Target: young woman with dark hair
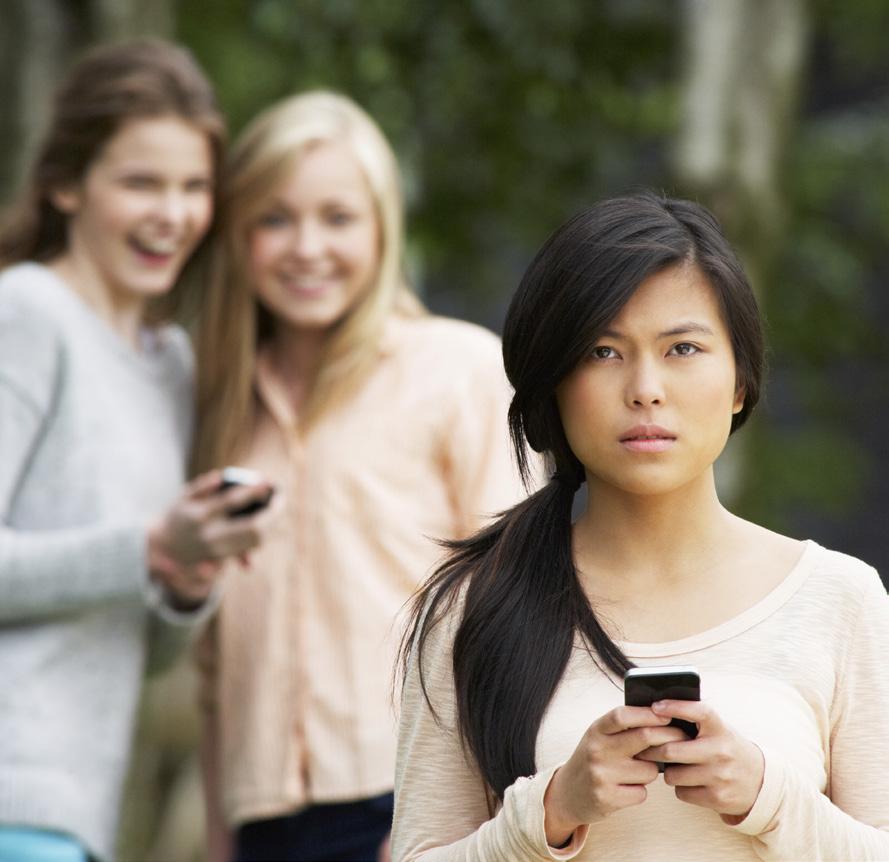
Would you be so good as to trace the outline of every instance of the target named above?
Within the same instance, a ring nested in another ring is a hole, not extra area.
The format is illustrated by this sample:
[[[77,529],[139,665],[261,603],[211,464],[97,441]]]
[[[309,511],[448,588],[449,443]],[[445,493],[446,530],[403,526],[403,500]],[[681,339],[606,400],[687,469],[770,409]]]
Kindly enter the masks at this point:
[[[759,398],[763,364],[762,333],[756,302],[737,259],[711,214],[695,203],[643,195],[604,201],[559,227],[534,258],[509,308],[502,346],[506,370],[514,389],[509,428],[521,463],[526,443],[549,458],[553,476],[547,485],[469,540],[451,543],[452,553],[419,593],[402,653],[404,674],[392,853],[395,861],[580,859],[585,860],[889,859],[889,732],[889,681],[880,668],[889,649],[889,600],[876,572],[858,560],[768,531],[726,511],[717,496],[712,466],[730,434],[744,423]],[[623,707],[622,675],[636,665],[696,665],[702,679],[702,702],[662,700],[649,707]],[[589,494],[586,510],[571,524],[574,494],[584,480]],[[675,718],[698,725],[696,740],[669,724]]]
[[[181,272],[205,236],[213,211],[215,181],[225,130],[210,84],[187,50],[160,40],[141,40],[96,48],[73,67],[58,92],[49,128],[22,193],[0,230],[0,680],[0,860],[70,862],[112,858],[119,800],[126,771],[133,721],[145,668],[169,660],[215,604],[211,596],[221,559],[254,548],[269,514],[233,519],[229,513],[268,491],[267,487],[221,491],[219,472],[210,471],[183,488],[193,414],[192,355],[185,332],[170,322],[169,298]]]

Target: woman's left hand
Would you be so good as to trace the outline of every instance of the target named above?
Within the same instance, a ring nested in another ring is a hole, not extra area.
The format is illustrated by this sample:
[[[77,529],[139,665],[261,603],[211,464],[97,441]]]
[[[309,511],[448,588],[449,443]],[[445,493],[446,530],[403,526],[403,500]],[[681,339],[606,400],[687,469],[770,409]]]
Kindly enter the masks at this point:
[[[671,742],[647,749],[637,755],[637,759],[667,763],[663,777],[667,784],[675,787],[675,795],[679,800],[715,810],[728,825],[737,825],[748,815],[758,796],[764,776],[764,756],[757,745],[734,732],[707,703],[695,701],[663,700],[652,704],[652,709],[657,715],[686,720],[697,725],[699,730],[697,739]]]

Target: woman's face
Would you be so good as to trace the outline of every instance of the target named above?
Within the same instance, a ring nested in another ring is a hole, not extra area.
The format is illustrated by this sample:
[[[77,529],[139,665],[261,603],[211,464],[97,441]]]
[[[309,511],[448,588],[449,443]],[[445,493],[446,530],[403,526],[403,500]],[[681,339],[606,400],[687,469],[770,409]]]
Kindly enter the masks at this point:
[[[277,320],[290,330],[324,332],[337,324],[355,305],[374,282],[379,262],[380,230],[373,197],[363,172],[351,151],[344,144],[325,142],[312,147],[305,152],[260,213],[248,234],[249,272],[256,295]]]
[[[132,119],[123,124],[101,149],[78,184],[55,192],[52,203],[68,217],[68,245],[64,255],[77,275],[90,280],[118,298],[148,299],[170,290],[182,268],[210,225],[213,203],[213,158],[211,145],[205,133],[177,116],[166,117]]]
[[[730,340],[713,288],[695,265],[678,265],[646,278],[597,342],[588,359],[580,363],[557,387],[557,401],[566,436],[573,452],[584,465],[591,491],[602,486],[635,495],[656,495],[676,490],[707,474],[727,441],[733,415],[743,407],[743,392],[736,391],[736,369]]]

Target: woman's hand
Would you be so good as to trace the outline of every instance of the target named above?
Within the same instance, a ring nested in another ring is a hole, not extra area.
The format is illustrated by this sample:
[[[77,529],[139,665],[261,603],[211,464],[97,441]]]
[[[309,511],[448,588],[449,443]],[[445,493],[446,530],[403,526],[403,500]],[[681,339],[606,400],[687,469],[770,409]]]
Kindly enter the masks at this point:
[[[659,773],[655,763],[635,759],[638,753],[686,738],[680,729],[668,726],[670,717],[656,714],[649,708],[621,706],[614,709],[602,716],[588,728],[569,760],[555,772],[544,797],[546,837],[549,844],[557,847],[565,843],[579,826],[593,822],[621,809],[642,803],[647,797],[646,785],[655,780]]]
[[[736,733],[724,723],[715,711],[704,702],[666,700],[653,703],[652,712],[664,718],[679,718],[698,724],[699,733],[696,739],[670,742],[654,746],[638,755],[639,760],[668,763],[664,773],[664,781],[675,788],[675,796],[682,801],[715,810],[729,826],[739,824],[749,813],[759,795],[764,773],[764,757],[757,745]]]
[[[215,470],[198,477],[187,485],[178,499],[148,530],[148,560],[151,577],[158,581],[184,606],[194,606],[206,599],[217,580],[223,558],[238,555],[246,564],[248,552],[260,543],[280,508],[280,501],[273,498],[273,504],[251,516],[231,517],[230,512],[267,496],[273,486],[266,484],[246,487],[236,486],[220,491],[221,473]]]

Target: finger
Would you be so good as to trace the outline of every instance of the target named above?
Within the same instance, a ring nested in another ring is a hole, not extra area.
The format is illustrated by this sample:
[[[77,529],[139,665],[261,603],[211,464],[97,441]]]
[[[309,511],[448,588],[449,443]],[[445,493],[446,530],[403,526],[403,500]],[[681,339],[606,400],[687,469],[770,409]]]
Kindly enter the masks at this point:
[[[185,495],[193,499],[203,499],[219,491],[222,479],[222,475],[220,470],[214,469],[198,476],[190,481],[184,488]]]
[[[657,715],[648,707],[620,706],[606,713],[595,722],[593,727],[603,734],[610,735],[622,732],[629,729],[650,726],[663,726],[669,724],[670,718]]]
[[[619,734],[612,735],[618,752],[628,757],[634,757],[642,752],[654,748],[659,748],[666,744],[686,739],[685,735],[680,729],[669,726],[649,726],[627,730]]]
[[[620,785],[647,785],[654,781],[660,774],[655,764],[633,759],[628,759],[621,762],[615,771],[614,780]]]
[[[648,794],[646,787],[642,784],[622,784],[615,787],[611,792],[611,799],[615,809],[619,809],[633,806],[641,804],[646,800]]]
[[[230,517],[239,510],[253,503],[267,501],[273,489],[270,484],[265,483],[260,485],[242,486],[234,486],[219,492],[212,497],[207,499],[207,517]]]
[[[706,766],[678,764],[665,766],[664,780],[668,785],[676,787],[703,787],[711,784],[712,778]]]
[[[705,763],[712,759],[712,750],[705,739],[690,740],[682,733],[682,739],[670,741],[649,748],[636,755],[637,759],[653,762],[667,762],[687,764]]]
[[[208,530],[207,545],[214,559],[219,560],[230,557],[237,557],[257,547],[261,541],[261,534],[249,523],[248,519],[232,518],[225,518],[216,521]]]
[[[687,720],[698,725],[701,731],[710,734],[716,734],[725,728],[718,715],[707,702],[701,701],[667,700],[661,700],[652,704],[651,709],[656,715]]]

